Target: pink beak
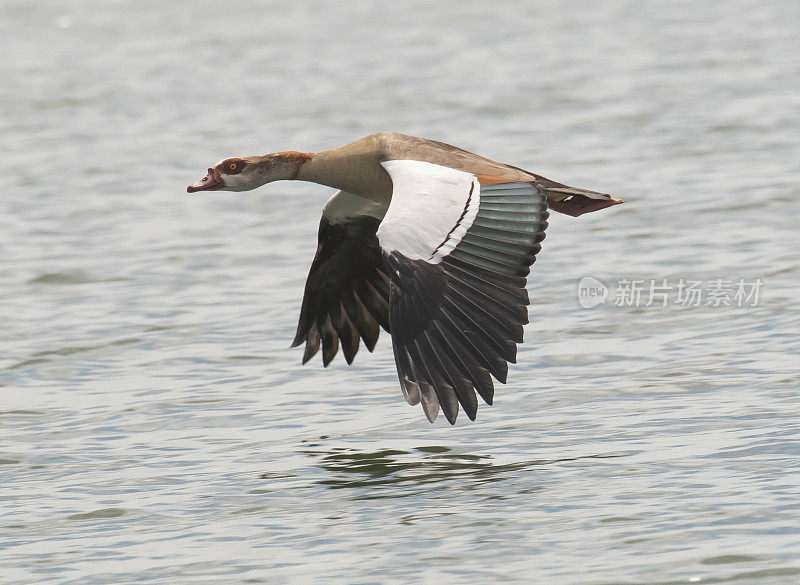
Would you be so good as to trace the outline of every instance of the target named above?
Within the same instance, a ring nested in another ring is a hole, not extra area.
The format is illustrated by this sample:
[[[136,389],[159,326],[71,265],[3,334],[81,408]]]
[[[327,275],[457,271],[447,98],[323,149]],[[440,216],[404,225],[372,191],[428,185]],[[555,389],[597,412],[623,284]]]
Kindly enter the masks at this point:
[[[187,192],[191,193],[204,190],[217,190],[222,189],[226,185],[215,168],[208,168],[208,174],[203,179],[187,187]]]

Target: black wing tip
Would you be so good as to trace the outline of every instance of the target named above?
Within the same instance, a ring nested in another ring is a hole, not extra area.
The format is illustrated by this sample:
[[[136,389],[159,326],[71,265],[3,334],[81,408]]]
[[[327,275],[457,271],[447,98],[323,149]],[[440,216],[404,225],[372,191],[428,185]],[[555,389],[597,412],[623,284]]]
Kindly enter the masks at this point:
[[[313,348],[307,344],[302,359],[302,365],[306,364],[319,352],[319,347]]]
[[[508,370],[507,365],[506,363],[506,367],[502,370],[496,373],[494,371],[492,374],[500,383],[505,384],[507,383],[507,378]]]
[[[357,345],[352,353],[349,350],[345,352],[343,352],[347,365],[352,365],[353,362],[358,351],[359,346]]]

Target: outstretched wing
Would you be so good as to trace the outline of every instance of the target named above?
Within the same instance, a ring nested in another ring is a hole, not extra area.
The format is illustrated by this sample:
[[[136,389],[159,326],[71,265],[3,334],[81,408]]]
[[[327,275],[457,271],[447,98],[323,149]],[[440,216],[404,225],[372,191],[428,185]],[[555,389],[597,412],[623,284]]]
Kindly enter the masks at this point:
[[[390,275],[389,316],[395,360],[404,395],[411,405],[421,402],[427,417],[433,422],[441,406],[449,423],[454,424],[460,404],[469,418],[474,420],[478,408],[475,390],[488,405],[492,403],[494,388],[491,376],[505,384],[509,362],[516,362],[516,344],[523,341],[523,325],[528,323],[526,277],[538,251],[547,225],[547,203],[541,190],[532,182],[491,182],[491,177],[481,177],[435,164],[409,160],[392,160],[382,163],[393,180],[392,201],[377,234]]]
[[[376,234],[380,222],[386,211],[385,206],[341,190],[331,198],[324,209],[318,232],[318,247],[306,283],[300,317],[292,347],[306,343],[303,364],[311,359],[322,345],[324,366],[328,365],[338,351],[340,341],[347,364],[352,363],[362,338],[369,352],[374,349],[381,327],[389,331],[388,306],[389,289],[386,268]]]

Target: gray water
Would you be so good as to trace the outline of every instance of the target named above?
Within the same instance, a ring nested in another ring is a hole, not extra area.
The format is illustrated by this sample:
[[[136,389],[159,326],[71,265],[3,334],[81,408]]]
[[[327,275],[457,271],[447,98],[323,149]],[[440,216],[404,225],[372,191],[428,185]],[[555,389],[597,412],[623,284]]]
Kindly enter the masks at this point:
[[[73,2],[4,0],[0,10],[0,584],[338,583],[792,584],[800,582],[800,413],[799,382],[800,4],[794,1],[538,2]],[[529,285],[533,306],[518,364],[473,424],[462,415],[454,428],[404,404],[386,337],[347,368],[341,356],[325,371],[319,358],[301,368],[301,349],[289,349],[327,187],[281,182],[251,193],[184,193],[210,164],[228,155],[329,148],[381,129],[440,139],[573,185],[611,192],[628,203],[577,219],[555,214]],[[745,304],[616,303],[619,280],[699,281],[707,295],[714,280],[762,282],[758,302]],[[583,309],[578,302],[578,280],[591,275],[611,288],[606,303]]]

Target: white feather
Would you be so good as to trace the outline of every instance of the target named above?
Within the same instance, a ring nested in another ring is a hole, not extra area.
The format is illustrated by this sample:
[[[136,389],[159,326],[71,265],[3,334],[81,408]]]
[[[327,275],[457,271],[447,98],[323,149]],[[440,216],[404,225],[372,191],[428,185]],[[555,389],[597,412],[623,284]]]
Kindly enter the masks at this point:
[[[480,185],[476,177],[470,173],[431,163],[411,160],[391,160],[381,163],[390,175],[393,183],[392,201],[377,233],[381,247],[387,252],[398,251],[409,259],[424,260],[436,265],[455,248],[471,225],[478,211],[480,198]]]

